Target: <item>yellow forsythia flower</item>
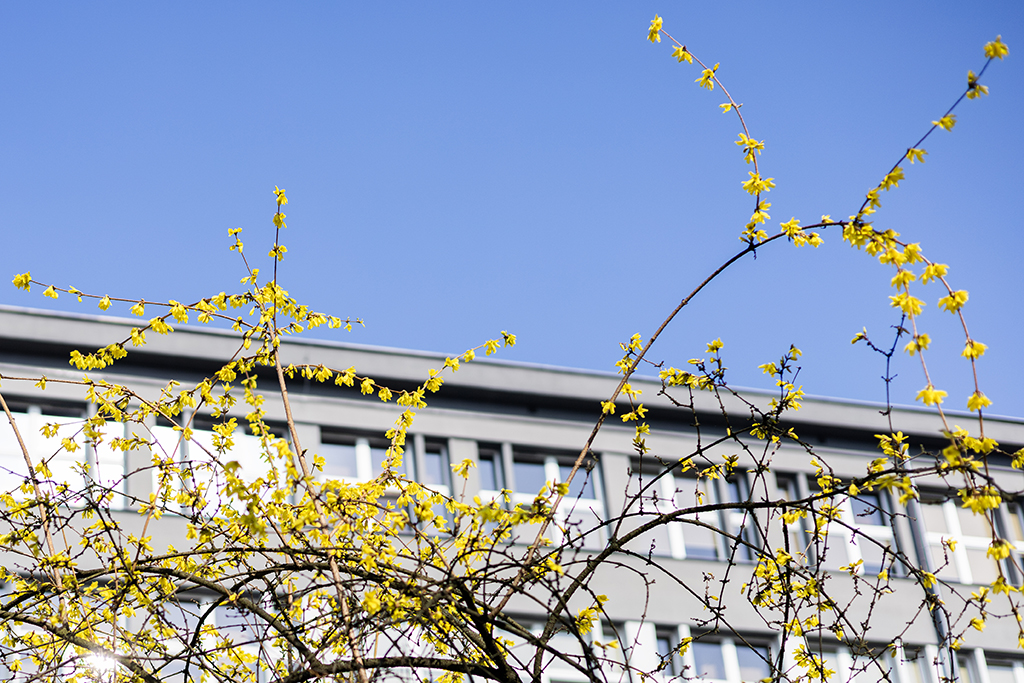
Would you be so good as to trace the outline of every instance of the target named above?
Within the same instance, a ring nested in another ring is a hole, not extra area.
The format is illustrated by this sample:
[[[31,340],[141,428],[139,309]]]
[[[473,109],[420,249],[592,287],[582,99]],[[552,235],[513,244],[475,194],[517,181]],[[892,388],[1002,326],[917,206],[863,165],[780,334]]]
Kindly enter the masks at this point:
[[[685,46],[679,46],[673,51],[672,56],[677,58],[678,62],[681,63],[684,61],[691,64],[693,63],[693,57],[688,51]]]
[[[937,121],[932,121],[933,125],[940,127],[947,131],[951,131],[955,125],[956,121],[956,116],[953,114],[946,114]]]
[[[30,272],[25,273],[16,275],[12,281],[15,286],[20,289],[25,289],[27,292],[30,288],[31,278]]]
[[[929,384],[918,393],[915,400],[921,400],[927,406],[941,404],[943,399],[948,395],[945,391],[935,389],[932,384]]]
[[[977,391],[968,399],[968,405],[969,411],[978,411],[991,405],[992,401],[979,391]]]
[[[663,19],[657,15],[656,15],[650,24],[648,36],[648,40],[653,43],[662,41],[661,40],[660,34],[663,23]]]
[[[984,52],[986,57],[990,59],[997,58],[1001,60],[1009,54],[1008,47],[1006,44],[1001,41],[1001,35],[997,35],[996,39],[988,43],[984,46]]]

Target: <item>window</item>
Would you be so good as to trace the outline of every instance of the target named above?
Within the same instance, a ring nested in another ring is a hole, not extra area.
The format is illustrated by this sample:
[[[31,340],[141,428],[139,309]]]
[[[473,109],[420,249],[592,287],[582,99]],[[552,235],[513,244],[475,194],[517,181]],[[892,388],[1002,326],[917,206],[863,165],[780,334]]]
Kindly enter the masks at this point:
[[[542,683],[590,683],[590,679],[585,672],[587,668],[587,657],[593,655],[600,659],[613,655],[614,651],[607,653],[590,645],[595,640],[605,643],[616,637],[610,632],[604,632],[609,626],[596,620],[593,630],[585,636],[583,641],[564,630],[554,634],[548,642],[550,649],[542,655],[542,666],[541,679]],[[510,649],[510,664],[525,675],[523,680],[530,680],[528,673],[537,651],[536,645],[508,632],[500,631],[501,636],[510,639],[513,643]],[[540,636],[543,632],[545,624],[541,622],[531,623],[525,619],[519,622],[527,627],[534,636]],[[608,667],[612,664],[604,660],[602,667]],[[608,629],[613,632],[618,629]]]
[[[572,454],[556,454],[515,448],[506,444],[501,446],[482,445],[478,450],[482,500],[497,498],[503,489],[508,491],[512,505],[530,506],[541,489],[549,482],[555,483],[567,480],[577,456]],[[558,533],[568,535],[574,546],[588,549],[601,548],[603,533],[598,527],[604,517],[604,507],[601,493],[601,482],[596,459],[588,457],[571,481],[569,489],[556,514],[555,524]]]
[[[377,436],[342,433],[324,430],[321,435],[321,443],[317,452],[325,461],[321,478],[344,480],[350,482],[366,482],[383,473],[383,464],[387,458],[387,453],[390,443],[387,439]],[[411,473],[410,461],[414,459],[414,438],[410,438],[405,448],[402,467],[395,472],[399,475]]]
[[[282,672],[274,673],[273,668],[280,661],[279,652],[271,643],[275,635],[274,630],[262,619],[232,605],[214,605],[198,598],[167,601],[161,604],[158,612],[151,613],[144,618],[141,628],[160,635],[153,651],[154,661],[163,660],[167,662],[154,672],[159,680],[171,683],[190,683],[202,679],[203,663],[193,646],[193,637],[199,626],[216,628],[216,636],[209,630],[204,632],[199,649],[205,652],[203,656],[215,659],[222,664],[239,667],[255,674],[254,681],[264,683],[277,679]],[[263,608],[274,611],[270,605],[264,603]],[[190,662],[186,677],[186,661]]]
[[[182,503],[181,512],[186,515],[195,512],[214,514],[221,503],[220,492],[225,484],[222,465],[236,460],[240,466],[236,474],[247,481],[254,481],[266,475],[271,466],[265,459],[259,437],[249,433],[245,425],[237,425],[231,437],[233,447],[224,453],[218,453],[215,443],[214,419],[207,415],[197,414],[193,416],[182,415],[176,422],[180,425],[190,425],[192,436],[187,442],[168,420],[159,417],[157,425],[150,429],[153,453],[163,462],[177,466],[180,472],[174,474],[158,467],[153,469],[153,490],[171,501],[183,492],[198,496],[195,505]]]
[[[1019,501],[1012,501],[1007,503],[1003,517],[1003,524],[1006,528],[1004,536],[1012,542],[1017,552],[1018,560],[1015,567],[1010,567],[1015,573],[1015,583],[1019,585],[1024,582],[1024,578],[1020,574],[1020,568],[1024,566],[1024,529],[1024,510]]]
[[[932,683],[932,662],[934,655],[929,656],[928,650],[920,646],[903,646],[898,647],[898,662],[903,675],[903,683]],[[997,683],[995,680],[990,683]]]
[[[734,542],[729,536],[752,544],[753,525],[746,524],[746,512],[740,509],[716,511],[696,511],[701,507],[713,504],[746,502],[749,498],[745,479],[739,475],[718,480],[677,472],[657,474],[641,470],[632,472],[627,494],[636,498],[629,512],[640,515],[641,523],[649,521],[655,516],[679,510],[695,509],[679,518],[679,522],[661,525],[642,537],[643,551],[679,559],[724,559],[732,556]],[[742,543],[735,546],[735,559],[747,561],[752,556],[749,547]],[[729,537],[717,532],[723,529]]]
[[[696,637],[691,643],[684,660],[688,659],[687,666],[692,667],[686,674],[706,681],[720,681],[726,683],[754,683],[771,676],[772,649],[768,641],[762,638],[718,637]]]
[[[1024,664],[1018,660],[1000,658],[986,653],[985,658],[985,662],[989,683],[1018,683],[1018,681],[1024,680]]]
[[[894,557],[892,546],[893,535],[890,523],[890,512],[886,505],[889,499],[880,492],[863,492],[857,496],[848,499],[852,521],[862,535],[857,537],[856,542],[864,572],[870,575],[877,575],[891,564]]]
[[[813,524],[809,519],[798,517],[793,523],[787,525],[789,546],[788,552],[800,562],[809,562],[813,556],[812,538],[811,531]],[[806,497],[806,479],[801,476],[793,474],[778,474],[776,478],[776,486],[783,499],[789,501],[795,501]]]
[[[390,442],[382,437],[322,430],[321,443],[317,451],[324,460],[324,467],[320,480],[342,480],[353,483],[370,481],[382,474]],[[411,435],[404,448],[401,466],[394,471],[397,476],[406,476],[448,498],[452,495],[452,476],[446,441],[426,438],[422,435]],[[433,514],[446,520],[450,524],[453,517],[442,503],[433,507]],[[396,500],[398,495],[396,488],[379,502],[383,505]],[[415,523],[414,508],[409,507],[410,519]],[[424,528],[429,532],[438,530],[436,524]]]
[[[978,663],[972,652],[962,652],[956,657],[959,671],[958,683],[980,683],[981,680],[978,673]]]
[[[987,584],[995,581],[999,574],[999,565],[986,555],[992,536],[992,531],[986,518],[958,505],[956,501],[946,496],[923,494],[920,507],[926,542],[929,549],[934,573],[941,579],[968,584]],[[951,551],[946,543],[949,539],[957,541],[955,551]]]
[[[81,491],[85,482],[79,462],[85,460],[84,449],[71,453],[61,445],[62,439],[68,438],[81,449],[86,445],[81,431],[85,415],[84,408],[77,406],[54,406],[22,405],[12,402],[11,410],[20,435],[33,460],[33,465],[46,464],[52,475],[41,479],[57,483],[68,482],[70,491]],[[4,481],[18,484],[27,478],[28,472],[23,453],[10,423],[5,419],[0,422],[0,471]],[[49,424],[59,425],[54,437],[46,438],[40,433],[40,429]],[[20,498],[27,494],[15,491],[15,495]]]
[[[108,422],[101,431],[105,436],[98,445],[86,439],[84,431],[86,412],[83,406],[75,404],[31,405],[11,401],[12,414],[35,466],[45,463],[51,476],[41,478],[41,482],[67,483],[70,496],[64,503],[71,505],[83,505],[88,502],[83,496],[91,496],[97,499],[110,493],[109,505],[116,509],[124,508],[124,494],[125,452],[110,448],[109,439],[125,437],[125,427],[122,423]],[[17,486],[27,478],[27,468],[21,448],[9,422],[4,419],[0,425],[0,474],[5,482],[17,482]],[[55,428],[54,436],[46,437],[40,431],[48,425]],[[71,452],[61,444],[64,439],[68,439],[78,448]],[[17,490],[13,493],[18,497],[26,495]]]
[[[880,681],[889,681],[893,683],[899,683],[900,679],[894,669],[894,662],[889,652],[885,647],[863,648],[855,652],[847,648],[827,646],[820,649],[816,638],[809,638],[808,651],[821,658],[824,668],[835,673],[829,678],[830,683],[876,683]]]
[[[478,444],[478,473],[482,500],[488,498],[493,499],[502,490],[506,488],[503,473],[504,471],[502,449],[501,445]]]
[[[811,546],[816,559],[824,569],[839,570],[859,563],[858,573],[877,576],[883,569],[891,571],[900,567],[894,564],[896,543],[890,523],[889,497],[883,492],[872,492],[864,491],[856,496],[842,498],[831,503],[839,508],[839,519],[828,524],[828,532],[826,538],[812,539]],[[821,503],[815,506],[821,510]]]
[[[666,678],[678,676],[683,673],[683,663],[678,651],[681,639],[676,629],[662,627],[656,629],[656,650],[660,660],[659,665],[664,664],[663,674]]]

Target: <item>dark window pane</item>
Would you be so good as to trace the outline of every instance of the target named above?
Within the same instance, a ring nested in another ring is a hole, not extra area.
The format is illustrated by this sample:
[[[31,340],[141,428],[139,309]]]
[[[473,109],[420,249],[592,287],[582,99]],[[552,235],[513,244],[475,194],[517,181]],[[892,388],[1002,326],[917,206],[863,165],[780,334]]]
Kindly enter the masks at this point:
[[[739,502],[745,502],[747,497],[741,484],[738,479],[734,479],[726,482],[726,502],[730,502],[734,503]]]
[[[534,494],[538,493],[546,482],[545,466],[543,462],[539,461],[522,461],[516,460],[514,464],[515,489],[517,493]]]
[[[675,649],[678,644],[677,639],[673,633],[666,631],[658,631],[656,639],[656,644],[657,652],[662,661],[666,664],[664,673],[671,676],[677,675],[681,672],[680,659]]]
[[[589,471],[582,465],[574,477],[570,485],[568,496],[574,499],[580,497],[590,499],[596,499],[595,491],[593,481],[593,473]],[[559,464],[560,481],[566,481],[572,469],[572,464]]]
[[[879,574],[886,565],[891,557],[887,551],[882,549],[874,540],[862,537],[858,539],[858,546],[861,552],[863,563],[863,569],[865,574],[874,576]],[[886,540],[881,541],[888,550],[890,543]]]
[[[383,464],[387,457],[387,446],[371,446],[370,450],[373,476],[376,477],[383,473]],[[406,447],[403,454],[403,463],[401,467],[395,469],[395,475],[402,475],[408,473],[408,461],[413,455],[412,447]]]
[[[480,481],[480,487],[484,490],[500,490],[504,488],[501,476],[500,461],[500,457],[495,453],[482,452],[479,456],[478,466]]]
[[[449,484],[448,471],[448,464],[446,455],[441,449],[429,447],[424,455],[424,467],[425,471],[420,479],[422,484],[447,486]]]
[[[707,679],[726,680],[721,645],[717,642],[695,641],[691,645],[696,670],[694,673],[699,677]]]
[[[762,646],[747,647],[741,643],[736,642],[736,650],[741,678],[745,683],[755,683],[771,675],[770,658],[769,648]]]
[[[356,448],[354,444],[347,445],[337,444],[321,444],[319,453],[325,460],[323,473],[325,477],[334,479],[353,478],[358,476],[356,453]]]
[[[850,499],[851,505],[855,519],[855,524],[881,526],[886,525],[886,520],[881,508],[881,501],[878,493],[863,493],[858,496]]]

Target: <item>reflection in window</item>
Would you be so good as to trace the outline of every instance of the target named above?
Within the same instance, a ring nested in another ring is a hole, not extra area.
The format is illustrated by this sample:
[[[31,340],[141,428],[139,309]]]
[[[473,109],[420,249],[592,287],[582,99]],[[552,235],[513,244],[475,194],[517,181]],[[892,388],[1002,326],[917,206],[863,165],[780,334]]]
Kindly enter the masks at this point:
[[[516,458],[513,465],[515,486],[515,493],[535,496],[544,486],[548,480],[544,459],[528,459]]]
[[[68,492],[81,492],[85,484],[82,463],[88,462],[89,456],[82,431],[85,415],[84,406],[56,406],[20,405],[12,400],[9,405],[20,435],[33,459],[33,465],[38,467],[45,462],[52,476],[43,479],[42,484],[51,481],[55,484],[68,483]],[[0,481],[4,492],[11,492],[17,498],[25,497],[18,489],[27,478],[28,471],[23,452],[9,421],[4,418],[0,422]],[[117,481],[123,477],[123,459],[119,472],[113,467],[105,468],[104,477]],[[68,451],[61,445],[64,438],[70,439],[80,448],[74,453]],[[49,438],[43,436],[40,431],[47,425],[56,425],[56,434]],[[74,498],[66,501],[73,505],[82,504],[82,500]]]
[[[627,494],[633,502],[629,513],[638,516],[638,523],[649,522],[657,516],[679,511],[688,511],[673,522],[656,527],[641,538],[642,551],[682,559],[716,559],[731,558],[749,561],[751,554],[748,544],[753,544],[754,525],[746,523],[746,513],[741,509],[701,510],[708,506],[725,503],[744,503],[749,499],[744,479],[740,477],[716,480],[687,473],[641,470],[632,472]]]
[[[484,445],[478,449],[482,499],[495,498],[501,489],[511,489],[511,504],[525,507],[532,505],[539,491],[548,483],[557,483],[567,479],[577,456],[569,454],[560,455],[526,450],[512,450],[512,462],[511,473],[505,470],[501,447]],[[600,491],[600,478],[596,459],[588,458],[573,477],[568,493],[556,512],[556,526],[558,532],[571,538],[574,545],[588,550],[602,546],[603,532],[598,528],[604,516],[604,506]]]
[[[183,514],[214,514],[222,502],[221,493],[226,483],[223,466],[233,460],[239,464],[236,474],[248,483],[265,476],[271,466],[264,457],[260,439],[248,431],[244,425],[238,425],[232,435],[233,446],[222,453],[218,452],[213,426],[217,423],[208,415],[197,414],[193,417],[183,416],[178,419],[179,425],[188,425],[192,431],[192,439],[184,440],[181,430],[176,430],[172,423],[162,418],[149,431],[152,453],[161,461],[179,468],[177,474],[159,467],[153,469],[153,486],[162,499],[174,500],[179,492],[186,492],[195,497],[191,504],[182,504],[180,509]]]
[[[761,639],[754,639],[734,637],[696,638],[691,644],[691,649],[694,669],[691,675],[705,680],[722,681],[729,683],[756,683],[771,676],[771,647]]]
[[[924,495],[921,501],[921,520],[925,529],[925,538],[930,554],[934,573],[941,579],[970,584],[986,584],[995,581],[999,574],[999,566],[987,553],[993,532],[985,516],[975,514],[969,509],[958,505],[958,500],[946,496]],[[950,551],[947,543],[952,540],[957,542],[955,550]]]
[[[351,482],[361,482],[370,480],[383,473],[383,464],[387,458],[388,440],[380,437],[351,435],[324,430],[321,435],[321,444],[317,453],[324,458],[324,467],[320,478],[344,480]],[[407,472],[412,449],[407,445],[402,467],[397,469],[396,474],[400,475]]]
[[[636,522],[638,526],[655,521],[660,516],[674,512],[677,508],[674,478],[669,474],[647,473],[632,471],[627,491],[627,498],[630,502],[627,514],[636,515]],[[674,521],[657,525],[639,537],[632,548],[644,554],[681,558],[685,557],[685,547],[681,522]]]
[[[480,445],[478,449],[478,471],[481,491],[496,492],[505,488],[503,473],[501,450],[499,446],[490,446]]]
[[[662,672],[668,677],[673,677],[682,674],[682,663],[678,653],[679,639],[677,634],[674,629],[656,629],[656,648],[660,661],[666,665]]]
[[[855,497],[843,498],[814,505],[819,511],[823,505],[835,505],[839,511],[839,519],[829,523],[827,535],[823,538],[813,538],[811,544],[814,556],[821,567],[830,570],[843,570],[851,566],[858,567],[857,572],[868,575],[877,575],[883,570],[898,572],[901,566],[893,562],[896,554],[894,535],[890,523],[890,510],[888,496],[881,492],[863,492]]]
[[[861,649],[855,653],[844,647],[827,646],[822,649],[815,647],[816,641],[812,638],[808,642],[810,652],[821,658],[825,669],[835,672],[829,678],[830,683],[874,683],[887,680],[895,683],[899,680],[894,671],[894,662],[888,650],[883,647]]]
[[[736,653],[741,680],[747,683],[757,682],[771,676],[770,653],[768,646],[756,645],[747,646],[737,642]]]
[[[441,486],[450,487],[450,469],[446,449],[440,444],[427,443],[423,454],[423,473],[418,478],[421,483],[434,487]]]
[[[695,665],[695,674],[701,678],[715,680],[727,680],[721,642],[709,641],[700,640],[690,643]]]
[[[719,556],[717,535],[713,529],[722,527],[722,525],[717,512],[695,512],[683,519],[687,521],[691,519],[697,523],[685,523],[683,531],[686,557],[692,558],[715,559]],[[696,508],[716,502],[713,493],[713,482],[707,479],[699,479],[691,477],[681,477],[675,480],[677,505],[681,509]]]

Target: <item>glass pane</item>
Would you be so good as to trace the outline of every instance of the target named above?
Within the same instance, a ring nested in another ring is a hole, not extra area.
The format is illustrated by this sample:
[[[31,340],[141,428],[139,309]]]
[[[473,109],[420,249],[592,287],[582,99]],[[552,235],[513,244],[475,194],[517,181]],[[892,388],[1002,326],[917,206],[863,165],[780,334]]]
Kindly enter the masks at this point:
[[[726,502],[745,502],[747,498],[738,479],[734,479],[726,482],[725,486],[726,496]]]
[[[371,446],[370,451],[373,477],[377,477],[383,473],[383,464],[387,459],[387,447],[381,446]],[[406,447],[403,454],[402,466],[394,470],[394,475],[399,476],[408,473],[408,460],[413,457],[413,453],[412,448]]]
[[[1015,683],[1015,678],[1013,668],[1013,663],[1008,661],[999,661],[987,660],[987,666],[989,679],[989,683]]]
[[[572,509],[565,524],[565,528],[573,545],[587,549],[598,549],[602,547],[602,531],[599,527],[601,519],[582,501]]]
[[[481,489],[495,491],[500,490],[504,488],[503,481],[501,477],[500,458],[497,454],[484,452],[479,455],[478,467]]]
[[[325,460],[323,473],[326,478],[333,479],[339,479],[354,478],[358,476],[356,452],[356,445],[328,444],[320,444],[319,453]]]
[[[447,486],[449,481],[447,476],[448,466],[446,455],[439,449],[428,449],[424,456],[424,466],[425,470],[421,479],[421,483],[428,485],[434,485]]]
[[[762,646],[747,647],[740,643],[736,643],[737,658],[740,670],[741,680],[747,683],[755,683],[771,675],[770,658],[769,648]]]
[[[930,683],[930,678],[926,669],[927,661],[924,652],[918,649],[905,648],[903,662],[904,666],[903,669],[906,676],[907,683]]]
[[[1012,540],[1019,543],[1024,541],[1024,525],[1022,525],[1020,506],[1016,503],[1009,503],[1007,506],[1007,520],[1009,525],[1008,534]]]
[[[865,538],[858,538],[858,548],[860,549],[863,561],[863,569],[865,574],[874,576],[879,574],[884,567],[888,564],[888,559],[892,557],[885,552],[890,546],[889,542],[886,540],[880,540],[885,549],[872,540]]]
[[[851,680],[855,683],[876,683],[888,680],[896,683],[896,676],[892,674],[892,661],[886,652],[872,654],[867,652],[855,658]]]
[[[920,506],[922,517],[927,532],[942,534],[948,533],[948,528],[945,519],[942,502],[923,502]]]
[[[829,535],[825,539],[815,540],[814,545],[815,552],[819,560],[819,564],[823,569],[832,570],[839,570],[840,568],[849,564],[850,560],[846,538],[836,535]]]
[[[515,460],[514,466],[515,489],[517,493],[523,493],[533,495],[537,494],[547,481],[546,476],[544,463],[539,461],[525,461]]]
[[[221,636],[229,639],[236,645],[242,645],[258,640],[258,633],[252,622],[254,618],[246,612],[230,606],[217,606],[215,610],[215,623],[217,631]]]
[[[631,504],[630,513],[639,515],[636,520],[637,525],[651,522],[659,515],[670,512],[675,509],[672,500],[659,495],[661,488],[661,481],[653,481],[653,477],[645,474],[641,475],[635,473],[630,475],[630,481],[627,493],[631,500],[639,495],[641,483],[647,487],[642,498]],[[646,555],[649,553],[656,556],[671,556],[672,552],[668,525],[662,524],[642,535],[630,548],[636,552]]]
[[[574,477],[569,489],[568,497],[574,499],[578,497],[589,499],[596,499],[594,484],[594,477],[593,472],[588,472],[584,466],[581,466]],[[567,480],[572,469],[572,464],[559,464],[559,476],[561,481]]]
[[[698,513],[680,519],[684,524],[683,530],[686,553],[688,557],[713,559],[717,558],[717,546],[715,534],[712,530],[706,527],[688,523],[692,519],[717,527],[721,526],[716,513],[712,512],[706,512],[702,514]],[[704,482],[699,483],[693,479],[680,479],[676,497],[677,506],[681,508],[692,508],[712,503],[711,499],[703,489]]]
[[[658,632],[656,639],[656,647],[659,657],[666,665],[664,671],[666,675],[674,676],[680,674],[680,668],[678,665],[678,656],[675,655],[674,649],[677,644],[676,640],[673,635],[667,632]]]
[[[966,655],[957,656],[957,660],[959,669],[959,676],[958,683],[977,683],[978,679],[975,673],[973,658]]]
[[[663,659],[668,656],[672,649],[672,645],[669,635],[662,633],[658,633],[656,640],[656,647],[658,655]]]
[[[992,529],[986,517],[981,514],[976,514],[967,508],[958,507],[957,512],[962,534],[968,536],[991,538],[992,534]]]
[[[721,646],[719,642],[694,641],[691,646],[695,664],[695,675],[707,679],[722,680],[726,678]]]
[[[881,508],[881,503],[880,496],[876,493],[862,493],[857,497],[851,498],[850,501],[854,517],[854,522],[859,525],[866,525],[883,526],[887,523]]]
[[[966,552],[972,576],[972,582],[975,584],[988,584],[994,581],[998,578],[998,566],[991,558],[986,556],[986,550],[982,549],[966,549]]]

